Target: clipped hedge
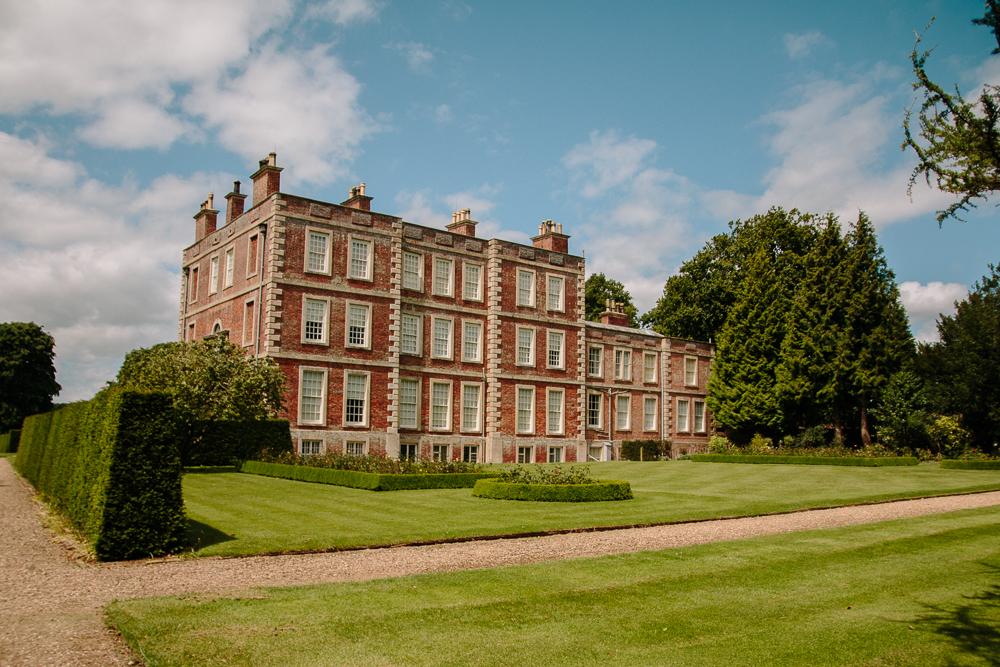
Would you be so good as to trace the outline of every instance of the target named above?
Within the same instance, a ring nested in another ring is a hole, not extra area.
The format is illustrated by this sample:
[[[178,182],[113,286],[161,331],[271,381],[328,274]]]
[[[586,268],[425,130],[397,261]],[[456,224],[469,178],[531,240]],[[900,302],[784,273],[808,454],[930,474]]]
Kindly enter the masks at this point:
[[[99,393],[90,401],[70,404],[54,412],[28,417],[25,421],[15,467],[57,511],[64,515],[92,546],[98,560],[122,560],[161,555],[178,551],[184,546],[186,523],[181,492],[181,472],[169,397],[160,393],[143,393],[110,388]]]
[[[483,479],[475,483],[472,495],[491,499],[554,502],[585,502],[626,500],[634,498],[628,481],[607,480],[599,480],[594,484],[530,484],[508,483],[493,479]]]
[[[636,461],[645,460],[643,461],[658,460],[663,455],[670,450],[670,441],[650,440],[629,440],[623,441],[620,450],[620,457],[623,460]]]
[[[918,466],[919,460],[915,457],[820,457],[798,456],[744,455],[696,454],[689,457],[692,461],[703,462],[754,464],[824,465],[841,466],[880,467],[911,466]]]
[[[982,460],[978,461],[972,460],[950,460],[946,459],[941,461],[940,468],[974,470],[1000,470],[1000,461],[996,460]]]
[[[183,464],[194,466],[216,466],[233,465],[240,461],[257,457],[265,448],[276,454],[294,450],[288,420],[273,419],[254,421],[218,421],[199,424],[204,430],[202,438],[187,454],[187,459]]]
[[[0,454],[11,453],[16,453],[18,450],[21,432],[21,429],[16,429],[4,434],[0,435]]]
[[[461,473],[414,475],[383,474],[270,463],[255,461],[244,461],[236,467],[240,472],[307,482],[328,484],[366,490],[379,491],[460,488],[471,488],[480,480],[497,476],[497,473]]]

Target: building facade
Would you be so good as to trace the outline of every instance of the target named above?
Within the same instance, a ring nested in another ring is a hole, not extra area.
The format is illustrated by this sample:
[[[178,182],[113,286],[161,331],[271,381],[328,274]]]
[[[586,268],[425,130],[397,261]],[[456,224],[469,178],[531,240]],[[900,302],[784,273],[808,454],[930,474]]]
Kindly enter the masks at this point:
[[[714,426],[704,401],[713,348],[710,344],[676,339],[629,327],[619,305],[609,302],[601,323],[585,322],[583,257],[570,254],[561,226],[545,220],[531,246],[495,239],[478,239],[469,209],[455,213],[447,231],[408,223],[397,217],[373,212],[362,182],[341,205],[280,193],[280,171],[273,152],[253,175],[253,200],[248,209],[238,181],[229,195],[222,225],[211,194],[195,217],[195,243],[184,250],[179,339],[189,341],[223,333],[253,356],[272,358],[286,375],[285,415],[301,453],[341,452],[484,462],[560,462],[613,459],[623,439],[671,439],[675,453],[704,450]]]

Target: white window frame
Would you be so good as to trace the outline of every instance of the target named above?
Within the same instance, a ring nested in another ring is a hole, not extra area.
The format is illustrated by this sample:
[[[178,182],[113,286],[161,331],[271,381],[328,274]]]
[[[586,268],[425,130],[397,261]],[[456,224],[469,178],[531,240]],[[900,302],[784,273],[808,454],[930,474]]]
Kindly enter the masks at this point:
[[[433,443],[431,447],[431,460],[434,461],[450,462],[452,453],[450,444]],[[434,448],[443,448],[444,457],[440,457],[440,449],[439,452],[439,458],[435,459]]]
[[[536,403],[536,387],[527,385],[515,385],[515,432],[518,434],[535,434]],[[521,390],[527,390],[531,392],[530,406],[528,411],[529,415],[529,424],[527,429],[520,429],[520,414],[521,410],[520,403]]]
[[[684,356],[684,386],[693,387],[698,387],[698,361],[697,357],[691,356]],[[693,365],[693,372],[688,370],[689,365]],[[693,380],[689,382],[689,375],[693,375]],[[688,362],[694,362],[692,364]]]
[[[345,456],[363,456],[369,453],[369,440],[367,436],[362,437],[352,437],[344,439],[343,448],[343,452]],[[351,443],[360,443],[362,446],[360,454],[355,453],[351,455],[348,451],[348,445]]]
[[[311,425],[326,426],[328,391],[328,370],[320,367],[299,366],[297,409],[297,424],[304,425]],[[305,420],[302,414],[303,392],[302,394],[304,376],[306,372],[317,372],[322,374],[322,386],[320,400],[320,418],[317,420]]]
[[[526,464],[531,464],[535,462],[534,457],[534,447],[530,445],[524,445],[518,444],[515,459],[515,463]],[[527,456],[522,458],[522,450],[527,450]]]
[[[309,437],[300,437],[297,441],[296,450],[300,456],[320,455],[324,453],[325,445],[323,438]],[[306,453],[303,450],[303,445],[306,441],[311,442],[318,443],[318,451]]]
[[[219,268],[219,264],[220,256],[217,254],[210,258],[210,273],[209,296],[218,292]]]
[[[349,280],[372,281],[374,260],[374,242],[369,238],[360,237],[353,235],[348,235],[346,247],[347,247],[347,254],[346,275]],[[353,247],[355,243],[367,245],[368,249],[364,276],[359,276],[354,274],[352,257],[353,251]]]
[[[432,285],[431,293],[436,296],[453,297],[455,292],[455,262],[454,258],[435,255],[433,258]],[[448,265],[448,270],[446,291],[438,291],[438,262],[446,262]]]
[[[632,352],[631,348],[625,348],[617,347],[613,349],[615,354],[614,363],[614,380],[620,380],[631,381],[632,375]],[[622,356],[622,364],[619,364],[619,356],[620,352]],[[626,354],[628,357],[628,361],[626,364],[624,361]]]
[[[567,339],[566,332],[561,330],[547,330],[546,343],[546,368],[551,369],[564,370],[566,365],[566,343]],[[560,340],[558,364],[552,364],[551,354],[552,342],[554,336]]]
[[[546,388],[545,418],[546,420],[546,434],[551,435],[565,435],[566,396],[566,390],[562,388]],[[556,428],[552,428],[551,417],[551,397],[558,394],[560,397],[560,405],[558,423]]]
[[[400,354],[411,356],[422,356],[423,348],[423,329],[424,317],[421,315],[417,315],[410,313],[401,313],[400,324]],[[415,351],[411,352],[403,350],[403,318],[413,318],[416,322],[416,334]]]
[[[587,393],[587,403],[586,407],[587,411],[587,415],[586,420],[587,428],[595,430],[603,430],[603,405],[604,393],[595,391]],[[590,422],[590,402],[592,396],[598,398],[597,423],[595,424]]]
[[[631,431],[631,398],[632,398],[631,394],[615,395],[615,431]],[[621,412],[619,406],[620,402],[624,399],[627,405],[626,412],[626,425],[621,427],[619,417]]]
[[[690,433],[691,415],[691,400],[686,398],[677,399],[677,407],[676,412],[677,416],[676,425],[676,431],[679,433]],[[681,424],[681,404],[684,404],[684,420]]]
[[[412,291],[422,292],[424,288],[424,254],[404,251],[403,256],[402,281],[402,288]],[[418,261],[417,267],[416,287],[411,287],[406,285],[406,274],[405,269],[407,256],[416,257]]]
[[[657,382],[657,353],[653,352],[643,351],[643,381],[648,384]],[[648,378],[646,372],[650,367],[647,360],[652,359],[651,369],[652,371],[652,376]]]
[[[516,326],[515,351],[515,365],[521,367],[536,367],[535,353],[536,343],[535,335],[536,331],[535,327],[521,326]],[[526,363],[522,362],[520,353],[521,347],[521,331],[530,332],[530,339],[529,352],[530,360]]]
[[[643,430],[646,432],[653,432],[657,431],[658,417],[659,411],[658,396],[648,394],[643,396]],[[653,401],[652,421],[652,425],[647,424],[646,418],[649,414],[647,411],[647,406],[649,401]]]
[[[477,463],[481,462],[480,452],[481,448],[480,445],[474,445],[466,444],[462,446],[462,460],[465,462]],[[475,452],[475,460],[471,456],[467,456],[467,453],[471,453],[473,449]]]
[[[449,380],[435,379],[431,379],[428,394],[428,409],[429,421],[428,426],[430,431],[439,432],[451,432],[453,420],[453,381]],[[434,426],[434,385],[447,386],[447,403],[445,407],[445,414],[446,422],[445,426]]]
[[[446,317],[432,316],[431,339],[431,359],[442,359],[451,360],[454,356],[454,342],[455,338],[454,325],[454,318]],[[448,325],[448,332],[447,353],[443,355],[436,354],[437,331],[437,322],[446,322]]]
[[[330,316],[330,297],[319,297],[303,294],[302,298],[301,313],[300,342],[304,345],[329,345]],[[306,311],[307,301],[319,302],[323,303],[323,307],[322,334],[320,340],[307,340],[306,335]]]
[[[352,369],[345,369],[343,378],[342,407],[342,423],[345,428],[368,428],[370,423],[371,405],[371,372]],[[352,375],[357,376],[365,376],[365,392],[362,422],[347,422],[347,397],[348,377]]]
[[[345,327],[344,332],[344,344],[346,349],[363,349],[370,350],[372,343],[372,314],[373,304],[367,302],[355,301],[345,301],[344,320]],[[352,306],[362,307],[366,310],[365,340],[363,344],[352,344],[350,341],[350,315]]]
[[[254,344],[255,340],[255,328],[257,316],[256,311],[256,303],[254,299],[244,300],[243,345],[245,346]]]
[[[305,239],[303,272],[308,273],[322,275],[331,275],[332,267],[332,251],[333,243],[332,232],[310,227],[306,227],[305,234]],[[324,269],[309,269],[309,249],[310,235],[326,236],[326,248],[324,258]]]
[[[483,353],[484,323],[480,320],[462,320],[462,361],[469,363],[483,363]],[[476,355],[474,358],[467,355],[466,339],[467,327],[473,324],[479,328],[479,333],[476,348]]]
[[[398,425],[400,429],[406,429],[415,430],[420,428],[421,420],[421,394],[422,384],[419,377],[401,376],[400,381],[399,420]],[[403,382],[414,382],[416,385],[416,389],[414,411],[414,423],[411,425],[404,425],[402,414],[402,386]]]
[[[516,305],[520,307],[524,307],[535,308],[536,301],[536,271],[519,267],[516,272],[517,274],[516,293],[515,297]],[[522,274],[530,275],[530,286],[528,298],[528,303],[522,302],[521,287],[521,278]]]
[[[604,363],[603,356],[604,346],[592,345],[588,347],[587,367],[588,377],[596,377],[600,378],[603,377],[603,369]],[[591,352],[594,350],[598,351],[597,373],[591,372]]]
[[[484,280],[484,266],[479,263],[463,262],[463,268],[462,299],[466,301],[483,302]],[[474,267],[478,269],[479,275],[477,282],[477,296],[469,296],[466,294],[467,278],[467,274],[469,267]]]
[[[259,254],[260,246],[260,233],[254,233],[247,236],[247,270],[246,277],[249,278],[258,274],[258,264],[260,260]],[[254,250],[254,242],[256,239],[257,251]]]
[[[566,282],[565,277],[557,275],[547,275],[546,286],[546,308],[548,311],[561,312],[565,312],[565,294]],[[551,295],[551,284],[553,281],[558,282],[560,286],[559,298],[556,304],[549,303],[549,298]]]
[[[691,404],[692,412],[692,433],[707,433],[707,417],[705,401],[692,400]],[[701,406],[701,422],[700,427],[698,421],[698,412],[697,408]]]
[[[199,267],[195,266],[190,270],[189,287],[190,303],[196,302],[198,297],[198,285]]]
[[[235,247],[231,247],[225,251],[225,261],[226,259],[223,287],[224,289],[232,287],[234,283],[235,259]]]
[[[482,430],[483,398],[483,383],[460,382],[460,398],[459,415],[460,431],[463,433],[480,433]],[[466,426],[465,413],[465,393],[467,388],[475,388],[477,391],[477,399],[475,423],[472,427]]]
[[[552,463],[565,463],[565,446],[549,446],[547,453],[547,462]]]

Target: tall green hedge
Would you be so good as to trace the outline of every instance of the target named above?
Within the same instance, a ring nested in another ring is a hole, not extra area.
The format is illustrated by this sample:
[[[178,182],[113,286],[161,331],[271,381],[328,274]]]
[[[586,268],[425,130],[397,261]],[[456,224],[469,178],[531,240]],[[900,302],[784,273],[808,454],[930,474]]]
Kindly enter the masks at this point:
[[[653,460],[657,460],[671,449],[669,441],[651,440],[627,440],[622,442],[620,453],[620,458],[623,460],[638,461],[643,460],[648,461]]]
[[[25,420],[15,467],[42,495],[49,503],[75,526],[92,546],[99,560],[122,560],[161,555],[177,551],[183,547],[186,527],[181,490],[181,471],[169,396],[159,393],[142,393],[110,388],[99,393],[90,401],[70,404],[56,411],[30,417]]]
[[[703,462],[754,464],[824,465],[841,466],[874,467],[917,466],[919,462],[916,457],[821,457],[799,456],[743,455],[697,454],[690,457],[692,461]]]
[[[254,421],[223,421],[207,422],[202,425],[204,429],[202,438],[188,453],[188,460],[184,465],[201,466],[233,465],[238,462],[256,457],[264,448],[276,453],[293,450],[289,421],[273,419]]]
[[[0,454],[9,453],[16,453],[18,450],[21,432],[21,429],[16,429],[4,434],[0,435]]]

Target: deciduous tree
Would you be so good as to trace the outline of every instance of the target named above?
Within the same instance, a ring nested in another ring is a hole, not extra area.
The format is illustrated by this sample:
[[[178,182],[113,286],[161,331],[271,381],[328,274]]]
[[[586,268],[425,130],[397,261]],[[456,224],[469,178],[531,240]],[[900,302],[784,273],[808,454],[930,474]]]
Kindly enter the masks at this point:
[[[54,339],[35,323],[11,322],[0,324],[0,433],[20,428],[24,417],[52,410],[52,397],[60,393],[61,387],[55,380],[54,353]]]
[[[635,327],[639,326],[638,312],[632,302],[632,297],[621,282],[606,278],[603,273],[596,273],[587,278],[585,285],[585,296],[586,320],[598,322],[601,320],[601,314],[606,308],[606,300],[611,299],[624,305],[623,311],[629,316],[631,326]]]

